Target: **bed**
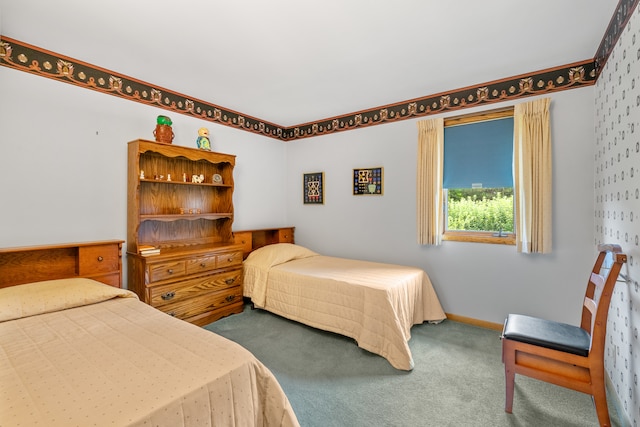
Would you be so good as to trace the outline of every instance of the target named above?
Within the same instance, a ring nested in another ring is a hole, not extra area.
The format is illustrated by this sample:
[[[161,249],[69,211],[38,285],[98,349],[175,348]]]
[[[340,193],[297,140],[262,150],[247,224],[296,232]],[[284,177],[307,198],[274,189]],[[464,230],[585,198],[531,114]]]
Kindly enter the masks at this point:
[[[428,275],[423,270],[412,267],[325,256],[293,243],[277,243],[258,248],[250,253],[244,262],[244,296],[250,298],[254,306],[312,327],[340,334],[354,339],[359,347],[386,358],[393,367],[400,370],[413,370],[414,364],[408,343],[412,326],[426,322],[439,323],[446,317]]]
[[[0,426],[165,426],[170,427],[205,426],[299,426],[288,399],[273,374],[247,350],[232,341],[196,326],[174,318],[139,301],[135,293],[75,274],[71,277],[1,287],[0,296]],[[0,256],[0,274],[11,269],[15,273],[15,264]],[[10,259],[25,259],[22,255]]]

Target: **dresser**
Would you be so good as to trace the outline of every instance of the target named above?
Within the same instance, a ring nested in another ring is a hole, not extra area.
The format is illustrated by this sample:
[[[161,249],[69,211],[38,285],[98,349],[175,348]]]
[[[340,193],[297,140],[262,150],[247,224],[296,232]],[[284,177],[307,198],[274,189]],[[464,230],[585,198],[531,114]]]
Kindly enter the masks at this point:
[[[127,243],[128,289],[137,293],[141,300],[172,316],[199,325],[205,325],[227,315],[242,312],[243,246],[234,241],[232,230],[235,156],[198,149],[136,139],[128,144],[128,198]]]
[[[226,245],[218,247],[191,248],[185,251],[176,250],[147,257],[132,253],[128,253],[129,267],[129,283],[133,285],[134,290],[143,301],[170,315],[198,325],[205,325],[230,314],[242,312],[243,308],[242,285],[242,247],[238,245]]]

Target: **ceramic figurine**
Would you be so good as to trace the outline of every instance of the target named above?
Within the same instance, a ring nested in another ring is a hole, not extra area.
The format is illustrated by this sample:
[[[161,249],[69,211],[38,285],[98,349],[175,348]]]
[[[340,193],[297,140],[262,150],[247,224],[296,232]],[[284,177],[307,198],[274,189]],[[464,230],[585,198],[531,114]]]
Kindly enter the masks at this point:
[[[167,116],[159,115],[157,118],[157,123],[156,128],[153,133],[156,139],[156,142],[166,143],[171,144],[175,136],[171,127],[172,123],[171,119]]]
[[[172,121],[169,117],[161,115],[160,114],[157,118],[157,124],[160,125],[165,125],[170,126],[172,125]]]
[[[198,131],[198,135],[196,143],[198,148],[201,149],[209,151],[211,150],[211,147],[209,137],[209,130],[206,128],[200,128]]]

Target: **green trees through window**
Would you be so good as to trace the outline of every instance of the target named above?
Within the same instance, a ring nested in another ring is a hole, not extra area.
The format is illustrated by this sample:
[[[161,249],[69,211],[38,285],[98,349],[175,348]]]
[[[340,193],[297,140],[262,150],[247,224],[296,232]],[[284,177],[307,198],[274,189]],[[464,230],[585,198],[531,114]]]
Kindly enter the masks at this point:
[[[476,231],[514,233],[514,217],[513,188],[489,188],[471,189],[466,188],[462,189],[447,189],[447,229],[453,231]]]

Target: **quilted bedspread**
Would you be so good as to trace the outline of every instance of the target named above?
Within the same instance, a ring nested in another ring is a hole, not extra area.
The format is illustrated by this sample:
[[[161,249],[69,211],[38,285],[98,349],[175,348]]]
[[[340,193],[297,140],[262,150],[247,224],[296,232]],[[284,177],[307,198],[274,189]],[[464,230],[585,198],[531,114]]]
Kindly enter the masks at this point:
[[[245,262],[245,296],[251,297],[256,306],[290,319],[321,329],[341,334],[355,339],[359,347],[383,356],[397,369],[412,370],[414,365],[408,342],[411,337],[411,326],[427,321],[438,323],[446,317],[427,273],[419,268],[325,256],[284,246],[293,256],[270,256],[265,260],[260,254],[252,260],[253,252]],[[269,245],[257,251],[270,248],[288,244]]]
[[[169,316],[127,295],[118,295],[126,298],[111,298],[101,302],[33,315],[0,322],[0,426],[154,426],[297,426],[298,422],[287,398],[272,373],[247,350],[223,337]],[[0,292],[0,312],[4,296]]]

